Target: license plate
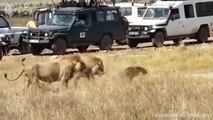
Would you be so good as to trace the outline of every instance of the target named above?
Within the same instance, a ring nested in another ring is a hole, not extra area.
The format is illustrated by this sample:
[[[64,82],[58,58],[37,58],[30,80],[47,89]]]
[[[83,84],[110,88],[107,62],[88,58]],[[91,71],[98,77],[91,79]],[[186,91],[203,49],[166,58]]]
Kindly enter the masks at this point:
[[[39,40],[29,40],[30,43],[39,43]]]
[[[129,35],[139,35],[139,33],[137,32],[129,32]]]

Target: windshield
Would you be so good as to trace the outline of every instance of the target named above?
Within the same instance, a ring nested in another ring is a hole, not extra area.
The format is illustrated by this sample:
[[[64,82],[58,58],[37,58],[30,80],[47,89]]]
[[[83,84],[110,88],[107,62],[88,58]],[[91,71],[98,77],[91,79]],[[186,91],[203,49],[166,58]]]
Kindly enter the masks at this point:
[[[138,17],[143,17],[143,16],[145,12],[146,8],[138,8]]]
[[[167,19],[169,15],[169,9],[165,8],[151,8],[147,9],[147,10],[144,16],[144,19]]]
[[[75,18],[75,16],[71,14],[54,14],[53,17],[49,23],[49,25],[54,25],[65,26],[69,26],[74,22]]]
[[[42,13],[38,13],[37,22],[39,25],[43,25],[48,23],[48,22],[52,17],[52,12],[40,12]]]
[[[130,7],[122,7],[118,10],[120,10],[122,16],[128,16],[132,15],[132,8]]]

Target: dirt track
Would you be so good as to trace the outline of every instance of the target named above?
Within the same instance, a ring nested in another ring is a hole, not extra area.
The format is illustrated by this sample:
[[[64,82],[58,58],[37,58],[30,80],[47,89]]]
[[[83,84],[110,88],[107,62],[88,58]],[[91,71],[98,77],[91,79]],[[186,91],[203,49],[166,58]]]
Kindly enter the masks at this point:
[[[111,51],[107,52],[112,55],[117,54],[125,54],[125,52],[132,52],[130,51],[131,49],[126,45],[118,45],[115,43],[114,43]],[[148,51],[156,49],[153,47],[151,42],[147,42],[149,43],[140,43],[136,49],[133,49],[133,51],[136,50]],[[33,56],[32,54],[28,54],[20,55],[18,51],[17,53],[17,50],[13,50],[9,52],[11,53],[9,54],[14,54],[15,52],[15,55],[9,56],[4,57],[4,58],[11,57],[15,58],[30,57],[37,57],[39,56]],[[183,41],[185,46],[201,46],[204,44],[199,44],[193,39],[188,39]],[[96,46],[92,46],[92,45],[88,48],[87,53],[96,53],[96,52],[100,53],[104,53],[107,51],[99,51],[99,48]],[[44,58],[49,57],[53,55],[51,50],[49,50],[45,49],[39,57],[44,57]],[[164,41],[164,46],[169,49],[171,49],[175,46],[174,45],[172,41],[166,41],[165,43]],[[66,54],[79,53],[77,49],[68,49]],[[207,44],[210,45],[213,41],[213,37],[210,37]]]

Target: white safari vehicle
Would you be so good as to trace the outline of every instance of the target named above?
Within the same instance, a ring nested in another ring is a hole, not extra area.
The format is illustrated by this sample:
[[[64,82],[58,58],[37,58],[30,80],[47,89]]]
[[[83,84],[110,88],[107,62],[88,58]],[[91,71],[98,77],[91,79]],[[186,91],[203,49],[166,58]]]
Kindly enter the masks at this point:
[[[147,7],[146,8],[145,4],[140,3],[124,2],[118,2],[120,3],[115,3],[115,7],[116,6],[120,7],[119,10],[120,11],[122,16],[126,17],[127,19],[130,23],[134,21],[136,20],[134,19],[140,19],[142,18]],[[107,5],[110,6],[114,6],[111,4]]]
[[[146,12],[144,13],[143,20],[130,23],[130,25],[128,35],[128,44],[130,48],[137,47],[138,43],[147,42],[151,41],[155,47],[159,47],[163,46],[164,41],[167,40],[173,40],[176,45],[180,44],[181,40],[187,37],[197,39],[198,42],[201,43],[207,42],[208,38],[210,35],[210,30],[213,30],[213,1],[211,0],[189,0],[187,1],[158,1],[153,4],[150,6],[148,6]]]
[[[122,16],[123,16],[127,19],[129,23],[132,23],[134,21],[141,21],[142,18],[144,14],[147,7],[146,8],[145,4],[140,3],[126,2],[119,2],[114,4],[116,5],[114,6],[118,6]],[[119,45],[121,45],[126,44],[126,40],[120,40],[116,41]],[[108,4],[108,6],[113,6],[113,4]]]

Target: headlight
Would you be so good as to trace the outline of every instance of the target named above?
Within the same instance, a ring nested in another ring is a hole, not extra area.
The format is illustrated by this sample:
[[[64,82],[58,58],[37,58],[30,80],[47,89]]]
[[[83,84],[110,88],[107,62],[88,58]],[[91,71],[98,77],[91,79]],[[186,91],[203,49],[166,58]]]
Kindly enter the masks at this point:
[[[34,34],[30,33],[30,37],[31,36]]]
[[[46,37],[48,37],[48,33],[47,32],[43,35]]]
[[[144,31],[148,31],[152,29],[152,26],[145,26],[144,29]]]
[[[148,27],[144,27],[144,30],[147,31],[148,29]]]

